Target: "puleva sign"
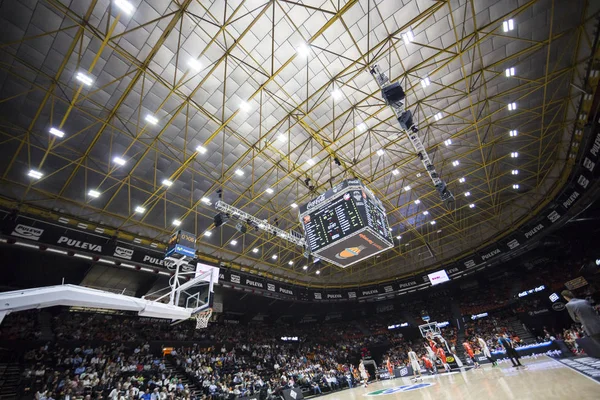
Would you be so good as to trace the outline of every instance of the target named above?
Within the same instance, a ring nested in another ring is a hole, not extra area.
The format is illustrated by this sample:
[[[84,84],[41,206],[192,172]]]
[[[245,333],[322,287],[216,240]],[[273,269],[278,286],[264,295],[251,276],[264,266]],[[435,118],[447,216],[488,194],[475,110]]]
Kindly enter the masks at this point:
[[[420,389],[424,388],[429,387],[436,383],[419,383],[417,384],[404,385],[385,389],[382,389],[364,394],[367,396],[379,396],[392,394],[400,392],[406,392]]]

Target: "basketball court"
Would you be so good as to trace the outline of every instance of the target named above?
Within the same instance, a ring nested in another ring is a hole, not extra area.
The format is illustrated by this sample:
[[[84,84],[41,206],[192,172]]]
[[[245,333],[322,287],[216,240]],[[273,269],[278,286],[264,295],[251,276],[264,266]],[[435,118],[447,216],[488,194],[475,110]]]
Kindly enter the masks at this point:
[[[423,381],[415,383],[406,377],[370,383],[367,388],[361,387],[325,395],[328,400],[373,400],[377,398],[410,400],[415,399],[462,399],[466,400],[485,399],[564,399],[573,398],[579,400],[599,398],[600,382],[593,380],[549,357],[543,356],[539,358],[522,361],[528,368],[517,370],[503,363],[497,368],[486,366],[476,370],[467,370],[462,372],[432,376],[424,376]]]

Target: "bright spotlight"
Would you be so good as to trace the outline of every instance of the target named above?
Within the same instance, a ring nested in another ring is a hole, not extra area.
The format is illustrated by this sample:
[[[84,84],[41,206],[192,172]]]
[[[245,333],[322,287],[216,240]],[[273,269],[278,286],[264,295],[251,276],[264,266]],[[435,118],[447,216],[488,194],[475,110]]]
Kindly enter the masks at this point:
[[[120,9],[125,13],[129,15],[133,14],[133,13],[135,9],[133,5],[128,1],[124,0],[115,0],[114,2],[116,6]]]
[[[64,132],[53,127],[51,127],[49,131],[51,134],[60,138],[62,138],[66,135],[65,134]]]

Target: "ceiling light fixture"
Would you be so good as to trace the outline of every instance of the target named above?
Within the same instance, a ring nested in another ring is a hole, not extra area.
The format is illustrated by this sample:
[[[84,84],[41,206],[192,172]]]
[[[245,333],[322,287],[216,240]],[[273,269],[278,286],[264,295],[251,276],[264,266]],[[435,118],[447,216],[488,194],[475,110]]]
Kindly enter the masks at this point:
[[[76,79],[86,86],[91,86],[93,82],[93,79],[89,76],[81,72],[78,72],[76,75]]]
[[[510,19],[506,21],[503,21],[503,28],[504,32],[508,32],[513,30],[514,28],[514,23],[513,19]]]
[[[285,134],[279,134],[277,140],[278,138],[278,141],[282,142],[282,143],[287,141],[287,138]]]
[[[516,158],[520,155],[519,154],[518,152],[511,152],[510,156],[512,157],[510,158]]]
[[[519,184],[513,184],[513,189],[519,189],[520,185],[519,187]]]
[[[306,266],[305,264],[303,267],[303,270],[307,270],[308,268],[307,264]]]
[[[272,254],[272,259],[275,260],[279,257],[278,256],[274,254],[273,256]]]
[[[318,276],[320,274],[320,270],[317,270],[316,273]]]
[[[259,251],[259,249],[257,248],[255,248],[251,251],[254,253],[258,253]]]
[[[402,238],[402,236],[400,235],[398,236],[396,236],[397,241],[398,240],[401,240]]]
[[[395,176],[399,175],[400,173],[398,169],[394,169],[393,171],[392,169],[392,174]]]
[[[202,65],[198,60],[194,59],[190,59],[188,62],[188,66],[192,69],[198,72],[202,69]]]
[[[506,77],[511,77],[515,75],[515,68],[513,67],[505,69],[505,73]]]
[[[118,165],[120,166],[124,166],[126,163],[126,161],[120,157],[117,156],[113,158],[113,162]]]
[[[441,112],[438,112],[438,113],[434,115],[435,122],[436,121],[437,121],[441,120],[443,116]]]
[[[271,194],[273,194],[274,190],[271,188],[267,188],[266,191],[266,193]]]
[[[293,203],[289,206],[294,209],[298,207],[299,206],[295,203]]]
[[[237,240],[233,239],[235,240],[231,240],[230,243],[232,246],[236,246],[237,244]]]
[[[418,204],[417,205],[421,203],[422,202],[418,199],[414,201],[414,204]]]
[[[202,197],[201,200],[204,203],[208,205],[210,205],[211,204],[210,199],[206,197]]]
[[[310,55],[310,49],[309,45],[303,43],[296,49],[298,54],[303,57],[308,58]]]
[[[366,131],[368,129],[368,125],[367,127],[366,123],[362,122],[361,123],[357,125],[357,129],[362,132]]]
[[[456,160],[452,162],[452,165],[456,167],[457,166],[459,165],[459,161],[457,160]]]
[[[138,213],[145,213],[146,211],[146,209],[145,208],[141,206],[138,206],[135,208],[135,212]]]
[[[421,80],[421,84],[422,88],[424,88],[430,85],[430,83],[431,83],[429,78],[427,77],[425,77],[425,78]]]
[[[450,139],[448,139],[444,141],[444,143],[446,146],[450,146],[452,144],[452,140]]]
[[[244,175],[244,171],[240,169],[236,169],[235,174],[239,176],[243,176]]]
[[[196,152],[198,152],[200,154],[205,154],[207,151],[207,149],[201,145],[196,148]]]
[[[511,103],[508,104],[508,109],[509,111],[513,111],[516,110],[517,106],[515,102]]]
[[[173,183],[173,182],[167,179],[165,179],[162,181],[162,185],[168,187],[170,187]]]
[[[100,192],[99,192],[95,190],[89,190],[88,195],[90,197],[94,198],[98,198],[100,196]]]
[[[459,181],[460,183],[464,183],[466,182],[466,178],[462,177],[460,179],[459,177]]]
[[[181,224],[181,221],[177,219],[173,220],[173,225],[178,226],[182,225]]]
[[[342,97],[342,92],[340,90],[336,89],[331,92],[331,94],[332,98],[337,101],[338,99],[339,101]]]
[[[436,223],[436,221],[434,220],[430,222],[431,225],[435,225]]]
[[[381,157],[382,156],[386,153],[385,152],[383,149],[378,149],[380,150],[377,150],[376,154]]]
[[[472,204],[469,204],[470,209],[471,208],[475,208],[475,204],[474,203],[470,203]]]
[[[401,34],[402,38],[402,39],[405,44],[411,43],[414,39],[414,35],[411,29],[409,29],[409,30]]]
[[[512,137],[516,137],[518,134],[517,130],[510,130],[509,132],[509,136]]]
[[[517,169],[513,170],[511,172],[512,175],[517,175],[519,174],[519,170]]]
[[[468,191],[464,193],[465,197],[468,197],[472,194]]]
[[[314,166],[315,164],[315,162],[312,158],[307,160],[307,164],[310,166]]]
[[[130,15],[134,12],[134,7],[129,1],[123,0],[115,0],[114,2],[117,7],[127,14]]]
[[[145,120],[152,125],[156,125],[158,123],[158,119],[154,116],[149,114],[147,116],[146,114]]]
[[[293,265],[293,261],[289,261],[288,264],[288,265],[292,266]]]
[[[411,186],[409,185],[408,185],[404,187],[404,190],[407,192],[411,190]]]
[[[64,132],[53,127],[51,127],[49,131],[51,134],[60,138],[63,138],[65,134]]]
[[[212,231],[205,231],[203,235],[208,237],[212,236]]]
[[[422,214],[424,215],[428,215],[429,213],[427,210],[425,212],[424,210]]]
[[[242,101],[240,104],[239,109],[243,112],[249,112],[251,108],[249,103]]]

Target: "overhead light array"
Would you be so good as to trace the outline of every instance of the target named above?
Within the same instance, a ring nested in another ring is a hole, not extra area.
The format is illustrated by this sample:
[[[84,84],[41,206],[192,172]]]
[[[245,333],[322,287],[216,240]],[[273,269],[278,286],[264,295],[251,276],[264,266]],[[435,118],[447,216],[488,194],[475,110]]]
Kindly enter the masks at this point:
[[[113,162],[118,165],[120,166],[124,166],[126,163],[126,161],[122,158],[117,156],[113,158]]]
[[[413,33],[410,29],[401,34],[403,42],[406,44],[413,42],[414,38],[414,34]]]
[[[93,83],[93,79],[89,76],[88,75],[81,72],[78,72],[75,77],[78,81],[87,86],[91,86]]]
[[[36,179],[40,179],[43,177],[43,173],[37,170],[32,169],[28,171],[28,176],[33,178]]]
[[[503,21],[503,28],[504,32],[508,32],[514,30],[514,23],[513,19],[508,19],[510,20]]]
[[[115,0],[114,2],[116,6],[120,9],[125,13],[129,15],[133,14],[135,8],[129,1],[125,0]]]
[[[145,116],[145,121],[152,125],[156,125],[159,121],[156,117],[150,114],[149,114]]]
[[[65,136],[65,133],[62,131],[53,127],[51,127],[49,131],[51,134],[57,137],[62,138]]]

